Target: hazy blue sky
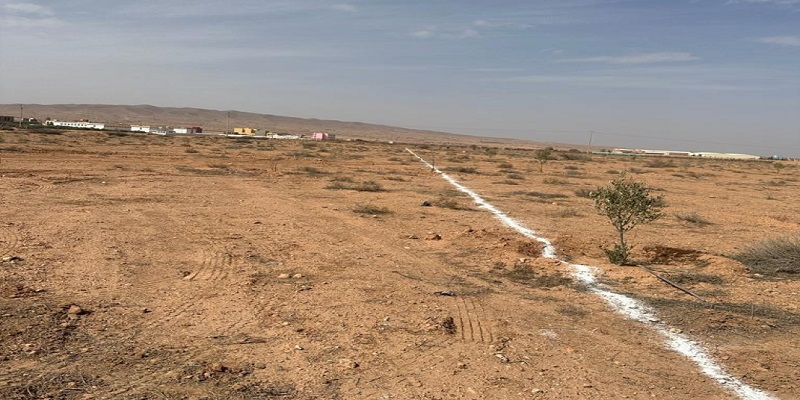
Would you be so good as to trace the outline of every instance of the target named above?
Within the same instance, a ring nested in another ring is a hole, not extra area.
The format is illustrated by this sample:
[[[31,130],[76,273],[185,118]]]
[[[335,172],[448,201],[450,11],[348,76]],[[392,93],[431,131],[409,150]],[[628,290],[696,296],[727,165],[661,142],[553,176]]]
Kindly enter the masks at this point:
[[[228,109],[293,116],[362,121],[454,132],[584,144],[593,129],[595,145],[728,151],[800,156],[800,0],[407,0],[399,1],[249,0],[213,1],[183,0],[44,0],[31,2],[0,0],[0,103],[78,103],[143,104]]]

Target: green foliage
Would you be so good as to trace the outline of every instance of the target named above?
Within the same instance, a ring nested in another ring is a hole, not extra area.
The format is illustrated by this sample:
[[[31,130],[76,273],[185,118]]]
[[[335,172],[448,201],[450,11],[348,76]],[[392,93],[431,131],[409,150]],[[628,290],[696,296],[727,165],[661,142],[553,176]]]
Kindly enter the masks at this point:
[[[553,147],[547,147],[545,148],[535,150],[534,154],[534,158],[536,159],[539,164],[539,172],[543,172],[544,165],[552,158]]]
[[[654,221],[662,216],[661,210],[663,203],[661,196],[650,196],[650,189],[642,183],[629,180],[622,174],[613,180],[609,186],[598,188],[590,194],[598,213],[607,217],[619,236],[619,241],[614,248],[605,250],[610,262],[620,265],[626,264],[629,258],[631,247],[625,241],[625,233],[631,230],[638,225]]]

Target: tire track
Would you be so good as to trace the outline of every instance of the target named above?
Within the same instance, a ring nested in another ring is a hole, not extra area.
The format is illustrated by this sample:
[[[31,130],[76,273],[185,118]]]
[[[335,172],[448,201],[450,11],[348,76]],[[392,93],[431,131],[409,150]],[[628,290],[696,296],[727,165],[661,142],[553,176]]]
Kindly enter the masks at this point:
[[[227,278],[228,272],[233,265],[234,259],[233,255],[226,251],[213,253],[203,252],[203,255],[199,264],[199,268],[182,279],[188,281],[198,280],[217,281]]]
[[[158,278],[142,282],[146,288],[156,288],[161,285],[170,289],[168,294],[169,298],[178,298],[182,301],[170,308],[167,304],[165,314],[159,315],[155,312],[152,319],[130,327],[136,331],[135,336],[156,328],[174,326],[178,320],[185,318],[187,314],[200,309],[196,306],[202,302],[203,295],[212,295],[218,293],[220,286],[216,285],[200,288],[196,286],[205,286],[209,283],[219,282],[227,278],[229,270],[234,266],[234,256],[225,250],[224,252],[205,252],[201,253],[200,261],[196,270],[183,278],[181,283],[177,278],[175,284],[170,284],[171,278]],[[161,296],[162,301],[169,299]],[[235,324],[240,321],[234,321],[231,325]],[[221,314],[223,317],[230,314]],[[134,289],[139,285],[133,285]],[[173,294],[176,290],[179,294]]]
[[[0,257],[11,255],[18,248],[20,239],[17,230],[9,226],[0,226]]]
[[[472,298],[466,298],[462,297],[455,301],[456,305],[459,323],[457,327],[460,332],[460,337],[463,341],[474,342],[489,343],[493,342],[494,337],[490,328],[490,324],[486,322],[485,313],[482,306],[479,302],[475,302]]]

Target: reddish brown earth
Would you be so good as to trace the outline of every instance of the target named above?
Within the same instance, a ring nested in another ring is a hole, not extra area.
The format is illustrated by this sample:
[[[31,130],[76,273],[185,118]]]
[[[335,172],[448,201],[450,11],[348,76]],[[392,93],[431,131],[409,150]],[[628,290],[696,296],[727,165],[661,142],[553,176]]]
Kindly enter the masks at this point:
[[[386,144],[249,141],[243,139],[135,136],[91,132],[43,133],[2,132],[0,146],[1,203],[0,262],[0,399],[472,399],[727,399],[734,395],[701,373],[693,362],[665,348],[664,339],[649,328],[614,313],[602,300],[575,284],[565,266],[540,257],[540,246],[502,225],[400,147]],[[734,376],[781,399],[800,398],[799,282],[785,277],[756,277],[727,256],[760,239],[797,231],[799,220],[797,165],[781,170],[766,162],[672,159],[668,162],[561,153],[540,172],[529,152],[452,146],[416,149],[496,206],[556,243],[560,257],[602,268],[601,280],[614,290],[654,305],[663,320],[701,343]],[[657,189],[668,205],[665,218],[633,231],[634,258],[713,303],[711,307],[667,285],[640,268],[609,265],[600,247],[613,244],[614,232],[582,194],[624,171]],[[694,211],[711,224],[689,224],[674,215]]]

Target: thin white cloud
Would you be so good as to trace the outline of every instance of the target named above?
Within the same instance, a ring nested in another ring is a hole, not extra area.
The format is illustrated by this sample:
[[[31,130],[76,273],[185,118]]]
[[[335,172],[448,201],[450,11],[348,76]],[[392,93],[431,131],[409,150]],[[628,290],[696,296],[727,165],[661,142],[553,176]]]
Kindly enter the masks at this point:
[[[11,3],[3,5],[3,8],[6,12],[17,15],[53,16],[54,15],[53,11],[46,7],[37,4],[31,3]]]
[[[434,34],[433,30],[429,29],[421,29],[423,30],[418,30],[411,33],[410,35],[417,38],[424,39],[431,38],[435,35]]]
[[[772,5],[785,6],[800,5],[800,0],[730,0],[727,4],[761,4]]]
[[[55,17],[55,13],[50,8],[32,3],[8,3],[0,7],[0,26],[9,28],[45,28],[63,25],[63,21]]]
[[[336,4],[332,6],[332,9],[339,11],[348,12],[354,13],[358,11],[358,9],[355,5],[344,3],[340,4]]]
[[[558,62],[571,63],[595,63],[618,64],[651,64],[656,63],[685,62],[699,60],[700,58],[687,52],[655,52],[653,53],[640,53],[621,56],[602,56],[582,58],[566,59],[559,60]]]
[[[656,76],[650,77],[641,77],[611,74],[606,75],[538,75],[520,76],[500,79],[499,82],[513,83],[567,85],[581,87],[628,89],[650,89],[708,91],[708,90],[717,91],[745,90],[745,88],[735,85],[720,83],[711,83],[699,81]]]
[[[410,33],[410,36],[420,39],[431,39],[435,38],[442,39],[465,39],[479,37],[481,33],[477,30],[469,27],[460,29],[443,29],[436,26],[431,26]]]
[[[796,47],[800,47],[800,36],[775,36],[771,37],[766,37],[757,39],[758,42],[775,45]]]
[[[503,67],[490,67],[486,68],[472,68],[467,71],[474,72],[494,73],[511,72],[516,72],[525,71],[521,68]]]

